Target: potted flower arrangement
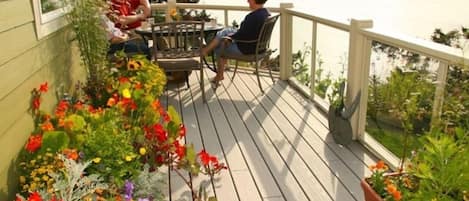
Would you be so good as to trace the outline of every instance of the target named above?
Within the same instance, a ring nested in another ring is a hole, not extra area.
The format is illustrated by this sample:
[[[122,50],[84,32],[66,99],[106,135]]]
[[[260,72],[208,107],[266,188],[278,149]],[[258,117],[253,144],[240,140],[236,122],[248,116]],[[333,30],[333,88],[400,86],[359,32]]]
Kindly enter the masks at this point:
[[[469,200],[469,157],[468,148],[469,131],[461,128],[449,129],[444,129],[434,126],[431,131],[420,138],[421,148],[412,152],[411,157],[406,157],[407,139],[405,138],[403,155],[397,172],[391,172],[386,164],[382,161],[369,167],[372,173],[370,177],[366,178],[361,181],[361,186],[364,191],[365,201],[384,200],[396,201],[401,200],[439,200],[452,201]],[[405,110],[401,117],[406,136],[413,130],[411,118],[416,110],[415,97],[411,97],[404,105]]]
[[[160,68],[140,54],[131,58],[119,59],[108,70],[103,81],[109,98],[105,105],[97,107],[90,104],[89,96],[69,98],[60,100],[52,115],[40,110],[41,102],[41,95],[48,92],[48,83],[41,84],[38,88],[33,90],[31,102],[31,110],[36,126],[18,159],[19,185],[17,200],[62,200],[66,201],[79,200],[162,200],[165,186],[160,168],[169,168],[172,172],[188,171],[193,176],[203,174],[212,177],[227,167],[203,149],[197,153],[192,145],[186,145],[182,140],[186,134],[186,130],[174,108],[170,106],[166,110],[160,103],[158,99],[162,92],[166,81],[164,73]],[[194,200],[202,200],[201,196],[195,191],[187,178],[183,178],[192,193]]]

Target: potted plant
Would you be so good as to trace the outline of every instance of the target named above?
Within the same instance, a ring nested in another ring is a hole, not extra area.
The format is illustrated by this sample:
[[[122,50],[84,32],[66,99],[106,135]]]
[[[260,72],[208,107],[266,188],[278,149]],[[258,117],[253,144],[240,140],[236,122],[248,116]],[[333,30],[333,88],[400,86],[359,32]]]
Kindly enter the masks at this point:
[[[389,168],[381,161],[376,164],[369,167],[372,172],[371,176],[362,180],[361,185],[364,191],[366,201],[381,200],[443,200],[447,201],[454,200],[469,200],[469,196],[468,192],[469,186],[469,164],[468,142],[469,132],[465,127],[447,130],[435,126],[420,139],[421,148],[412,152],[409,158],[406,156],[408,143],[407,140],[413,130],[412,117],[416,114],[417,108],[416,104],[417,96],[411,96],[403,105],[404,110],[400,115],[405,134],[404,141],[404,149],[398,171],[390,174]]]

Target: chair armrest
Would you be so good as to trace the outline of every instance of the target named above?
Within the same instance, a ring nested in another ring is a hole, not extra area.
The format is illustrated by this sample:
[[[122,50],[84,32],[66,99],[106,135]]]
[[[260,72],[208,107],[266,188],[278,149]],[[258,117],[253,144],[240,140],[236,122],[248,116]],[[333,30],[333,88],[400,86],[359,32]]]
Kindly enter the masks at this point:
[[[259,41],[256,39],[254,40],[235,40],[237,44],[238,43],[256,43]]]

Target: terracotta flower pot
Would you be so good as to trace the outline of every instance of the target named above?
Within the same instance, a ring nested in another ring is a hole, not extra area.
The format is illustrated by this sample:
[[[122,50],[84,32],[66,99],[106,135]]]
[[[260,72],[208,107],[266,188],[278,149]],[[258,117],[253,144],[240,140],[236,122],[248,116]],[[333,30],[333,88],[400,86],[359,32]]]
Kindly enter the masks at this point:
[[[360,184],[364,192],[365,201],[383,201],[383,200],[380,195],[376,193],[372,187],[367,183],[365,179],[362,179]]]

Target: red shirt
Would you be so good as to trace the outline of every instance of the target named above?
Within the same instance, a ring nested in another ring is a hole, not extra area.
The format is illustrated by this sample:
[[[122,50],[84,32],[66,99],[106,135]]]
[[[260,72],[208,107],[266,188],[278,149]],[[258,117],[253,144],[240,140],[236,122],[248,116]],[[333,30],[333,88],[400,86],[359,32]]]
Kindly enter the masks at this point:
[[[112,0],[112,9],[120,16],[126,16],[133,15],[137,14],[135,12],[136,10],[140,4],[140,0]],[[123,26],[119,23],[115,23],[116,28],[119,28],[125,30],[133,29],[138,27],[141,26],[141,21],[137,21]]]

